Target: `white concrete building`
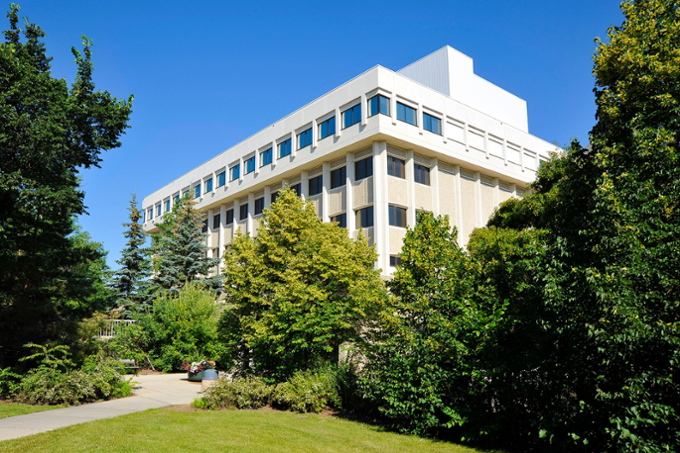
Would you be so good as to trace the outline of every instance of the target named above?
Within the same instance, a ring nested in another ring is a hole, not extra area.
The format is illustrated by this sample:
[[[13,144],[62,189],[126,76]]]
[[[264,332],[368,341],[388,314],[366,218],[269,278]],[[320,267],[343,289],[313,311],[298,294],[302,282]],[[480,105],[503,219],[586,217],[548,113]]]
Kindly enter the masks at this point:
[[[447,46],[396,72],[377,65],[218,155],[144,198],[144,227],[147,232],[156,232],[155,224],[182,194],[191,192],[208,221],[208,245],[214,256],[221,256],[237,229],[255,235],[262,210],[268,207],[284,184],[294,187],[300,195],[313,201],[323,221],[338,221],[355,238],[360,227],[375,245],[379,256],[377,266],[387,275],[392,273],[408,225],[414,225],[418,209],[449,216],[451,223],[458,227],[460,244],[465,245],[474,227],[483,227],[496,206],[510,197],[522,195],[526,185],[535,178],[536,169],[557,147],[529,134],[526,102],[474,74],[473,59]]]

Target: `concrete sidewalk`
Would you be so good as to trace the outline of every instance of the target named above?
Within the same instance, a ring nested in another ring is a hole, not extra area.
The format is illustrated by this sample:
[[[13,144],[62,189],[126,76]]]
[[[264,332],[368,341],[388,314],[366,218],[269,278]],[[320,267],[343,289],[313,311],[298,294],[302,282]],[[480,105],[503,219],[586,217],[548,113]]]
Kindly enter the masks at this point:
[[[174,405],[191,403],[199,394],[201,390],[201,383],[188,382],[186,373],[180,374],[134,376],[133,381],[138,383],[135,388],[133,396],[126,398],[59,409],[0,419],[0,441],[17,438],[94,420],[109,418],[154,408],[159,408]]]

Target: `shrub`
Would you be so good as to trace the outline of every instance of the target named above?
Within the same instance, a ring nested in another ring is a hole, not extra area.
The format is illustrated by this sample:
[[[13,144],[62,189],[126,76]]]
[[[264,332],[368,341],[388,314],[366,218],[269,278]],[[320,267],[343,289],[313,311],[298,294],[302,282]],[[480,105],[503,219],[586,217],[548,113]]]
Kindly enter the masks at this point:
[[[341,403],[335,372],[329,368],[316,371],[298,371],[286,382],[278,384],[275,388],[271,399],[273,405],[290,410],[301,412],[319,412],[329,405],[336,408],[341,408]]]
[[[263,378],[250,376],[229,381],[227,378],[221,378],[205,391],[202,397],[194,402],[195,407],[211,409],[226,408],[251,409],[256,409],[268,404],[271,395],[274,387],[268,384]]]
[[[19,389],[20,375],[12,371],[12,369],[8,367],[9,368],[0,369],[0,398],[8,398],[12,396]]]

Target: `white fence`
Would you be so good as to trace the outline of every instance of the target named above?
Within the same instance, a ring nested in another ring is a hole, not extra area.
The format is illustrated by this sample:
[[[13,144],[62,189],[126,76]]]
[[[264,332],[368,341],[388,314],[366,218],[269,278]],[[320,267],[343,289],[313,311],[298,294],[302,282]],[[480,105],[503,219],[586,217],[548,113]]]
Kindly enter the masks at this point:
[[[98,337],[105,340],[113,338],[119,334],[122,329],[136,322],[137,321],[131,320],[105,319],[105,325],[104,329],[99,332]]]

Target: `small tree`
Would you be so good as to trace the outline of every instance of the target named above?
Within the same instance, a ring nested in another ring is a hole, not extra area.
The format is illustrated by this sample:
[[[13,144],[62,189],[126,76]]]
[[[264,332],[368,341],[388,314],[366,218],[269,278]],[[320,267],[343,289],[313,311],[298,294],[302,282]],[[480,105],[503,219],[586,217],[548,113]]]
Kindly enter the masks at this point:
[[[115,262],[121,266],[112,276],[109,285],[115,293],[114,297],[117,305],[125,309],[125,313],[129,315],[135,311],[145,311],[148,307],[148,280],[150,272],[149,250],[143,246],[146,240],[146,234],[139,222],[142,216],[137,206],[136,193],[133,193],[128,209],[129,213],[129,222],[122,224],[127,228],[123,235],[127,238],[126,246],[121,252],[121,259]]]
[[[226,299],[235,306],[228,313],[231,329],[228,335],[242,371],[252,371],[282,380],[297,370],[308,369],[327,361],[337,360],[339,348],[343,342],[359,340],[361,331],[380,310],[386,296],[383,281],[375,268],[376,252],[363,237],[352,241],[346,231],[336,225],[321,222],[312,203],[304,203],[290,188],[285,188],[271,208],[264,210],[256,238],[238,232],[230,250],[226,252],[224,270]]]
[[[220,259],[207,257],[206,234],[201,231],[204,224],[201,219],[201,215],[194,207],[195,203],[186,196],[175,203],[171,212],[165,215],[162,222],[157,224],[161,232],[153,235],[153,256],[152,260],[154,273],[152,283],[157,290],[176,290],[188,283],[196,281],[210,289],[220,290],[222,286],[222,278],[219,274],[213,275]]]

